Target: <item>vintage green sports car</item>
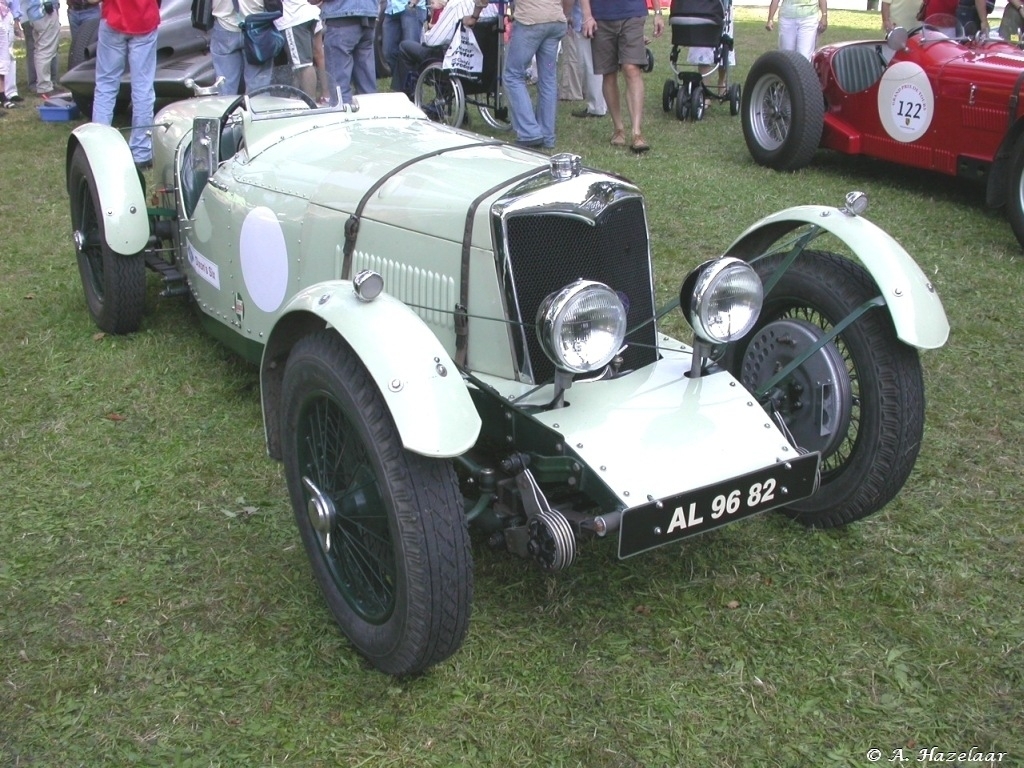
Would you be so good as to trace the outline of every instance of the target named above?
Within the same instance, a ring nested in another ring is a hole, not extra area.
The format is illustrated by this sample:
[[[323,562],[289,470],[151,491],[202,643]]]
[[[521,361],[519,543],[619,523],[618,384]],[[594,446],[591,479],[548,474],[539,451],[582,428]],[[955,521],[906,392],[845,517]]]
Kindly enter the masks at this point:
[[[161,276],[164,294],[189,296],[213,336],[258,366],[268,454],[282,463],[299,532],[330,610],[351,642],[376,668],[398,676],[421,671],[455,653],[466,635],[473,589],[470,533],[554,572],[572,565],[582,541],[610,537],[622,559],[778,506],[808,526],[839,526],[870,514],[894,498],[912,470],[923,435],[924,393],[918,350],[942,346],[949,326],[934,287],[898,243],[860,215],[867,200],[852,192],[842,207],[804,206],[773,213],[744,231],[723,254],[704,263],[681,281],[679,308],[695,332],[690,344],[659,332],[644,197],[633,183],[586,167],[573,154],[545,155],[431,122],[400,93],[360,97],[355,108],[319,109],[293,88],[274,86],[243,97],[201,96],[171,105],[157,114],[151,201],[120,132],[92,123],[76,128],[67,147],[67,178],[74,240],[88,309],[101,330],[128,334],[143,322],[148,266]]]

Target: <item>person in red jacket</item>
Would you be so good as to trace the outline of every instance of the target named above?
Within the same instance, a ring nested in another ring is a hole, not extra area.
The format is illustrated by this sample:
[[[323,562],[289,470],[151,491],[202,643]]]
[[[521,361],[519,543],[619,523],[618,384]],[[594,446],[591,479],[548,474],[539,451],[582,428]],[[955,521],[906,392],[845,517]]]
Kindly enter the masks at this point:
[[[152,144],[149,132],[154,116],[157,29],[160,21],[158,0],[103,0],[96,51],[95,88],[92,115],[93,122],[111,125],[121,79],[127,65],[130,70],[132,112],[132,128],[129,144],[136,166],[140,168],[152,167]]]

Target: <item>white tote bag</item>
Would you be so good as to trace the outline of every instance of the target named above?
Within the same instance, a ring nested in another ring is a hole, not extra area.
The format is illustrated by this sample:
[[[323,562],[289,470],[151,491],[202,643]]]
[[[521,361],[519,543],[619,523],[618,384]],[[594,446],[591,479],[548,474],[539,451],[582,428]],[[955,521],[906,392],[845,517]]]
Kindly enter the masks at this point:
[[[472,30],[465,27],[460,22],[457,30],[445,54],[442,65],[444,69],[457,75],[470,76],[481,73],[483,69],[483,53]]]

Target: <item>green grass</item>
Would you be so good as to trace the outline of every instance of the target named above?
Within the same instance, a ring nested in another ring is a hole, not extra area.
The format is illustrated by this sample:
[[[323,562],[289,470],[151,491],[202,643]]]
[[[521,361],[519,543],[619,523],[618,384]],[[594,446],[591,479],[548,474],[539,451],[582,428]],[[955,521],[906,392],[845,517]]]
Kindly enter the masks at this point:
[[[28,107],[0,119],[0,330],[0,766],[508,766],[868,766],[867,750],[904,750],[911,763],[920,747],[1008,752],[1000,765],[1024,765],[1024,617],[1020,393],[1024,261],[1002,213],[984,209],[981,191],[955,180],[821,151],[807,170],[784,176],[754,166],[743,143],[739,118],[716,104],[702,123],[681,123],[660,110],[670,44],[655,41],[656,69],[647,79],[645,133],[654,150],[640,158],[608,146],[609,123],[560,115],[558,147],[632,179],[647,193],[660,299],[671,298],[688,269],[719,252],[757,218],[791,204],[840,201],[849,189],[864,189],[873,201],[868,216],[899,239],[937,285],[953,326],[947,347],[923,354],[929,400],[926,435],[918,466],[901,495],[878,515],[844,530],[814,533],[769,514],[621,563],[606,542],[587,546],[572,569],[555,577],[475,543],[476,598],[469,636],[460,654],[420,678],[397,681],[370,670],[337,632],[314,586],[291,518],[280,468],[264,454],[256,372],[202,336],[191,307],[152,298],[142,332],[129,337],[99,336],[87,317],[71,246],[63,167],[68,124],[42,124]],[[738,9],[738,81],[776,38],[762,29],[764,9]],[[832,11],[825,42],[877,33],[877,14]]]

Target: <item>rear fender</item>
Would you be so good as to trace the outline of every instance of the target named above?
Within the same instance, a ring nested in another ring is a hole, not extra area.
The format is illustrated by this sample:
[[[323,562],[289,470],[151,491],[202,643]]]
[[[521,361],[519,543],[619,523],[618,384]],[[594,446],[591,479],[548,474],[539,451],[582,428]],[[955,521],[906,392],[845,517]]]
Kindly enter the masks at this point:
[[[827,231],[843,241],[873,278],[892,318],[898,338],[908,345],[925,349],[941,347],[948,339],[949,325],[943,307],[934,287],[917,264],[894,238],[871,222],[859,216],[825,206],[799,206],[780,211],[757,222],[738,237],[724,254],[752,261],[769,251],[773,245],[795,229],[810,224]]]
[[[150,227],[144,189],[127,142],[117,129],[97,123],[88,123],[75,128],[69,138],[66,157],[66,184],[70,190],[70,166],[75,150],[80,147],[84,150],[95,180],[99,202],[103,212],[103,227],[107,246],[116,253],[128,256],[136,255],[145,249],[150,236]]]
[[[357,355],[378,388],[407,450],[429,457],[451,457],[463,454],[476,443],[482,422],[461,375],[440,341],[417,314],[397,299],[383,292],[373,301],[363,302],[354,295],[351,281],[325,281],[292,297],[274,327],[264,350],[261,367],[261,391],[268,451],[273,458],[281,459],[280,418],[282,384],[288,352],[301,337],[326,327],[335,330]]]

